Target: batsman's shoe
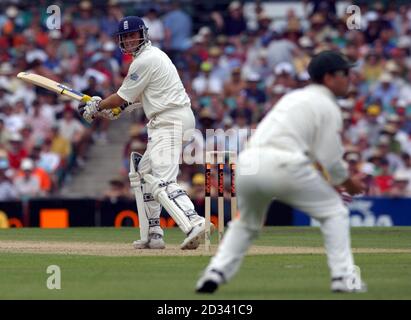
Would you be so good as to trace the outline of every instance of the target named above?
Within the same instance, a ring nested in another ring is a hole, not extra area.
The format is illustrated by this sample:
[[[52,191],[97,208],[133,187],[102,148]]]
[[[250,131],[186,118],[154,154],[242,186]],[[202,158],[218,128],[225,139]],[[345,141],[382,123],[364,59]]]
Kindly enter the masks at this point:
[[[162,235],[158,234],[153,234],[149,235],[149,237],[150,240],[148,245],[150,249],[164,249],[165,247],[165,243]]]
[[[137,240],[133,242],[133,247],[136,249],[148,249],[149,247],[148,245],[149,241]]]
[[[202,241],[204,240],[205,236],[206,229],[205,228],[205,222],[204,217],[202,222],[194,226],[192,230],[187,234],[187,236],[183,242],[180,246],[181,250],[193,250],[197,249]],[[214,225],[210,223],[210,233],[212,233],[214,229]]]
[[[162,235],[158,234],[150,234],[149,237],[149,241],[138,240],[133,242],[133,245],[135,249],[164,249],[165,247],[165,243],[163,238]]]
[[[335,293],[362,293],[367,292],[367,286],[365,282],[363,282],[357,274],[347,276],[343,277],[333,278],[331,281],[331,291]]]
[[[202,239],[204,238],[205,234],[205,223],[203,222],[193,227],[192,229],[187,235],[180,247],[183,250],[194,250],[198,248]]]
[[[220,284],[224,283],[224,275],[219,271],[215,269],[211,269],[210,271],[206,271],[203,276],[199,279],[196,285],[196,292],[199,293],[206,293],[210,294],[215,292],[218,288]]]

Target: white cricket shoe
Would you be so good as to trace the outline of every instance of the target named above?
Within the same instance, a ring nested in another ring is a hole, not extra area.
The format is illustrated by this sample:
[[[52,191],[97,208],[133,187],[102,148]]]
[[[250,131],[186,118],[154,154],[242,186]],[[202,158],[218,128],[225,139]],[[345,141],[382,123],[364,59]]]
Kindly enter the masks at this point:
[[[219,285],[225,282],[223,273],[215,269],[211,269],[210,271],[206,271],[198,281],[196,285],[196,292],[199,293],[206,293],[210,294],[215,292],[218,289]]]
[[[360,277],[355,273],[351,275],[342,277],[334,278],[331,281],[331,291],[335,293],[362,293],[367,292],[367,287],[366,283],[362,281]]]
[[[198,248],[200,244],[200,243],[205,236],[205,223],[203,222],[193,227],[192,229],[187,235],[180,247],[183,250],[194,250]]]
[[[148,249],[149,247],[148,245],[149,241],[137,240],[135,241],[133,241],[133,247],[136,249]]]
[[[165,247],[165,243],[162,235],[155,233],[151,233],[153,234],[149,234],[149,241],[138,240],[133,242],[133,245],[135,249],[164,249]]]
[[[205,219],[201,217],[202,221],[193,227],[193,228],[187,235],[187,236],[183,242],[179,247],[183,250],[194,250],[198,248],[200,244],[205,238]],[[210,235],[215,229],[214,224],[210,223]]]

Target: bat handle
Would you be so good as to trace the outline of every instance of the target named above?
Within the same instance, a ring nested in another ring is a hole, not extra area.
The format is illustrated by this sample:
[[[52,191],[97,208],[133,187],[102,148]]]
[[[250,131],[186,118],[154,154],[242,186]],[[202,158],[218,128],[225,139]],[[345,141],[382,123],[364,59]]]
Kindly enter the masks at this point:
[[[116,113],[116,115],[121,113],[123,109],[122,107],[116,107],[112,109],[114,113],[115,115]],[[82,102],[87,102],[91,100],[93,98],[90,96],[85,94],[82,98]]]
[[[91,100],[91,97],[88,95],[84,95],[82,98],[82,102],[87,102]]]

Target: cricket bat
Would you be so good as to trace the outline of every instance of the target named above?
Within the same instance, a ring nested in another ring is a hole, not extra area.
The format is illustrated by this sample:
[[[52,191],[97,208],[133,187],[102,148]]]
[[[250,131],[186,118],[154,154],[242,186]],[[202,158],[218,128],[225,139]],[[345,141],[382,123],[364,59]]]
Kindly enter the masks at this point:
[[[16,77],[24,81],[32,84],[46,89],[54,92],[58,94],[67,96],[75,100],[82,102],[88,102],[92,98],[88,95],[75,90],[63,84],[57,82],[46,77],[36,74],[24,72],[20,72]],[[112,109],[115,114],[121,113],[122,109],[121,107],[116,107]],[[132,110],[126,110],[129,112]]]

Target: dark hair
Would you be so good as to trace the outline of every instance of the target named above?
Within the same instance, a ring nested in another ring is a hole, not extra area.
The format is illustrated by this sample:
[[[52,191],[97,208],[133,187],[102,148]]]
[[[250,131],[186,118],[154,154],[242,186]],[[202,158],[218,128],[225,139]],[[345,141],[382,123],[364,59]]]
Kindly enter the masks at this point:
[[[325,74],[332,74],[338,71],[347,70],[355,65],[347,59],[344,55],[337,51],[330,50],[326,50],[319,53],[312,58],[309,64],[307,69],[311,79],[315,83],[323,84]]]
[[[328,75],[332,75],[337,71],[330,72],[332,71],[328,71],[324,73],[313,78],[311,78],[311,80],[313,83],[320,84],[324,84],[324,78],[328,73]]]

